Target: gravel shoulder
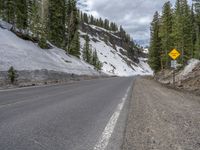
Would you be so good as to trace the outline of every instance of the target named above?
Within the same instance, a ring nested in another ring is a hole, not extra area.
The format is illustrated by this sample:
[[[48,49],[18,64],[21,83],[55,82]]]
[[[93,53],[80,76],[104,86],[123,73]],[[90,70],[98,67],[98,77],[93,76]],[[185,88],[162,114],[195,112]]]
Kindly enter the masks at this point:
[[[123,150],[200,150],[200,97],[195,96],[190,94],[184,93],[169,89],[154,81],[149,79],[143,78],[137,78],[133,90],[133,95],[130,103],[130,107],[128,119],[127,126],[124,139]]]

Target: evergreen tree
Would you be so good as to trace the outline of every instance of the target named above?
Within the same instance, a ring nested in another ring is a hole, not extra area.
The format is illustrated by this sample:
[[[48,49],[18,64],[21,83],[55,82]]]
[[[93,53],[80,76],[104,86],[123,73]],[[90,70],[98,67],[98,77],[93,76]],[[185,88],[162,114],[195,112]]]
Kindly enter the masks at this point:
[[[158,12],[157,11],[154,15],[153,22],[152,20],[151,27],[151,38],[149,52],[149,63],[152,69],[156,72],[160,70],[161,68],[160,52],[161,48],[161,41],[159,35],[160,25],[160,21]]]
[[[65,18],[66,20],[65,11],[65,0],[49,0],[49,12],[48,29],[49,35],[48,37],[50,42],[57,46],[61,48],[64,48],[65,46],[65,41],[66,43],[65,36],[65,30],[66,32],[65,25]]]
[[[79,33],[77,30],[74,36],[73,35],[73,40],[71,41],[69,50],[71,55],[75,56],[79,58],[80,56],[80,44],[79,37]]]
[[[110,28],[110,24],[108,19],[105,19],[104,22],[103,28],[105,28],[107,30],[111,29]]]
[[[15,23],[15,15],[16,11],[15,13],[16,7],[16,1],[14,0],[5,0],[4,3],[5,7],[4,12],[5,10],[4,14],[5,12],[5,18],[4,18],[6,22],[13,24]]]
[[[68,36],[66,37],[68,38],[67,49],[68,53],[73,55],[75,54],[75,56],[80,57],[76,55],[79,55],[80,53],[80,49],[77,48],[81,46],[77,46],[80,45],[79,38],[76,36],[80,35],[78,34],[79,24],[79,14],[78,10],[76,6],[76,0],[68,0],[67,5],[67,29],[68,27],[67,32]],[[74,43],[76,43],[77,47],[75,49],[71,49],[74,48]],[[74,53],[74,51],[75,51],[77,52]],[[75,40],[77,41],[74,41]]]
[[[92,61],[92,50],[90,48],[89,41],[89,37],[87,34],[85,37],[85,42],[83,52],[83,60],[87,61],[85,62],[91,63]]]
[[[96,67],[97,67],[98,61],[99,61],[98,58],[96,49],[93,53],[92,58],[92,65]]]
[[[28,9],[29,23],[29,28],[32,32],[34,34],[33,36],[39,37],[38,32],[40,16],[39,11],[39,3],[35,0],[29,0],[28,6],[29,5]]]
[[[197,35],[196,31],[197,27],[197,25],[195,20],[194,7],[192,4],[191,13],[191,27],[192,31],[191,32],[192,36],[191,34],[192,38],[192,42],[191,53],[190,51],[191,56],[189,57],[194,58],[195,54],[195,46],[197,38],[196,34]]]
[[[4,0],[0,0],[0,18],[2,19],[3,14],[3,10]]]
[[[6,1],[4,0],[0,0],[0,18],[4,20],[6,20],[6,15],[5,13],[6,9],[6,5],[5,7]]]
[[[162,47],[161,58],[161,62],[162,68],[165,67],[169,67],[170,63],[169,56],[168,57],[168,52],[172,50],[174,46],[173,45],[172,29],[173,21],[172,23],[173,17],[173,13],[171,8],[171,4],[172,3],[168,2],[164,4],[163,9],[161,20],[161,22],[160,35]]]
[[[193,0],[195,9],[195,28],[196,36],[195,45],[194,54],[194,58],[200,59],[200,0]]]
[[[98,60],[96,67],[96,68],[98,71],[102,70],[103,64],[99,61]]]
[[[192,46],[192,29],[191,16],[191,12],[187,3],[187,0],[177,0],[176,2],[174,18],[173,25],[173,32],[175,47],[179,50],[181,51],[181,63],[183,64],[190,58],[191,54],[191,50],[190,50]]]
[[[13,84],[15,83],[13,82],[16,82],[17,75],[17,71],[15,70],[13,66],[11,66],[8,71],[8,77],[12,85]]]
[[[85,23],[89,23],[88,19],[89,21],[88,16],[85,12],[83,18]]]
[[[16,3],[16,27],[19,29],[27,29],[28,25],[28,14],[27,7],[28,9],[27,5],[27,1],[25,0],[17,0]]]

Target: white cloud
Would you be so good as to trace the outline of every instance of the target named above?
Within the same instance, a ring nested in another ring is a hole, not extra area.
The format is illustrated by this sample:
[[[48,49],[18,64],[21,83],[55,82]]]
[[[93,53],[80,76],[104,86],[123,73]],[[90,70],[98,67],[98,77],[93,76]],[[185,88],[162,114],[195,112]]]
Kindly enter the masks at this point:
[[[88,6],[87,9],[88,12],[98,17],[99,16],[104,18],[108,18],[108,19],[117,23],[118,24],[123,26],[132,36],[136,40],[145,40],[149,39],[150,34],[149,31],[150,23],[152,19],[153,15],[155,11],[161,11],[163,4],[169,0],[79,0],[86,4]],[[171,0],[171,3],[174,4],[176,0]]]

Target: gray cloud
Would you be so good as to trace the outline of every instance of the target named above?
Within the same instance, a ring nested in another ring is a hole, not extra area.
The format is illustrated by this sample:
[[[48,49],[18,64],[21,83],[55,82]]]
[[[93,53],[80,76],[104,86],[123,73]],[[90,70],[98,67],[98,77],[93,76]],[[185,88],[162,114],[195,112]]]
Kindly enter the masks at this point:
[[[150,32],[149,34],[150,23],[152,20],[153,15],[155,11],[161,11],[163,5],[167,0],[80,0],[81,3],[85,3],[87,6],[87,8],[80,7],[83,9],[90,10],[88,11],[98,17],[108,18],[108,19],[117,23],[118,24],[123,26],[127,32],[131,34],[132,37],[136,40],[148,40],[149,38]],[[174,4],[175,0],[171,0],[171,3]]]

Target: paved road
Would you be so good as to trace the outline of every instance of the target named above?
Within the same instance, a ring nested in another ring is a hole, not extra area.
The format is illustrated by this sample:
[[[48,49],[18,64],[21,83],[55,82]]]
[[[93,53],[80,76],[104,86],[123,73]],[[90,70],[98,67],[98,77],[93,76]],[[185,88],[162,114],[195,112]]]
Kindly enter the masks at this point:
[[[83,81],[72,84],[55,86],[27,88],[23,89],[0,91],[0,150],[93,150],[95,146],[101,138],[102,135],[112,116],[116,117],[115,111],[118,107],[126,93],[128,88],[133,84],[133,78],[113,78],[111,79],[106,79],[87,81]],[[127,111],[120,113],[120,117],[125,117]],[[121,124],[118,124],[119,128],[126,122],[121,120]],[[112,135],[120,136],[118,134],[114,133]],[[125,119],[119,117],[118,123],[120,119]],[[122,129],[119,131],[123,132]]]

